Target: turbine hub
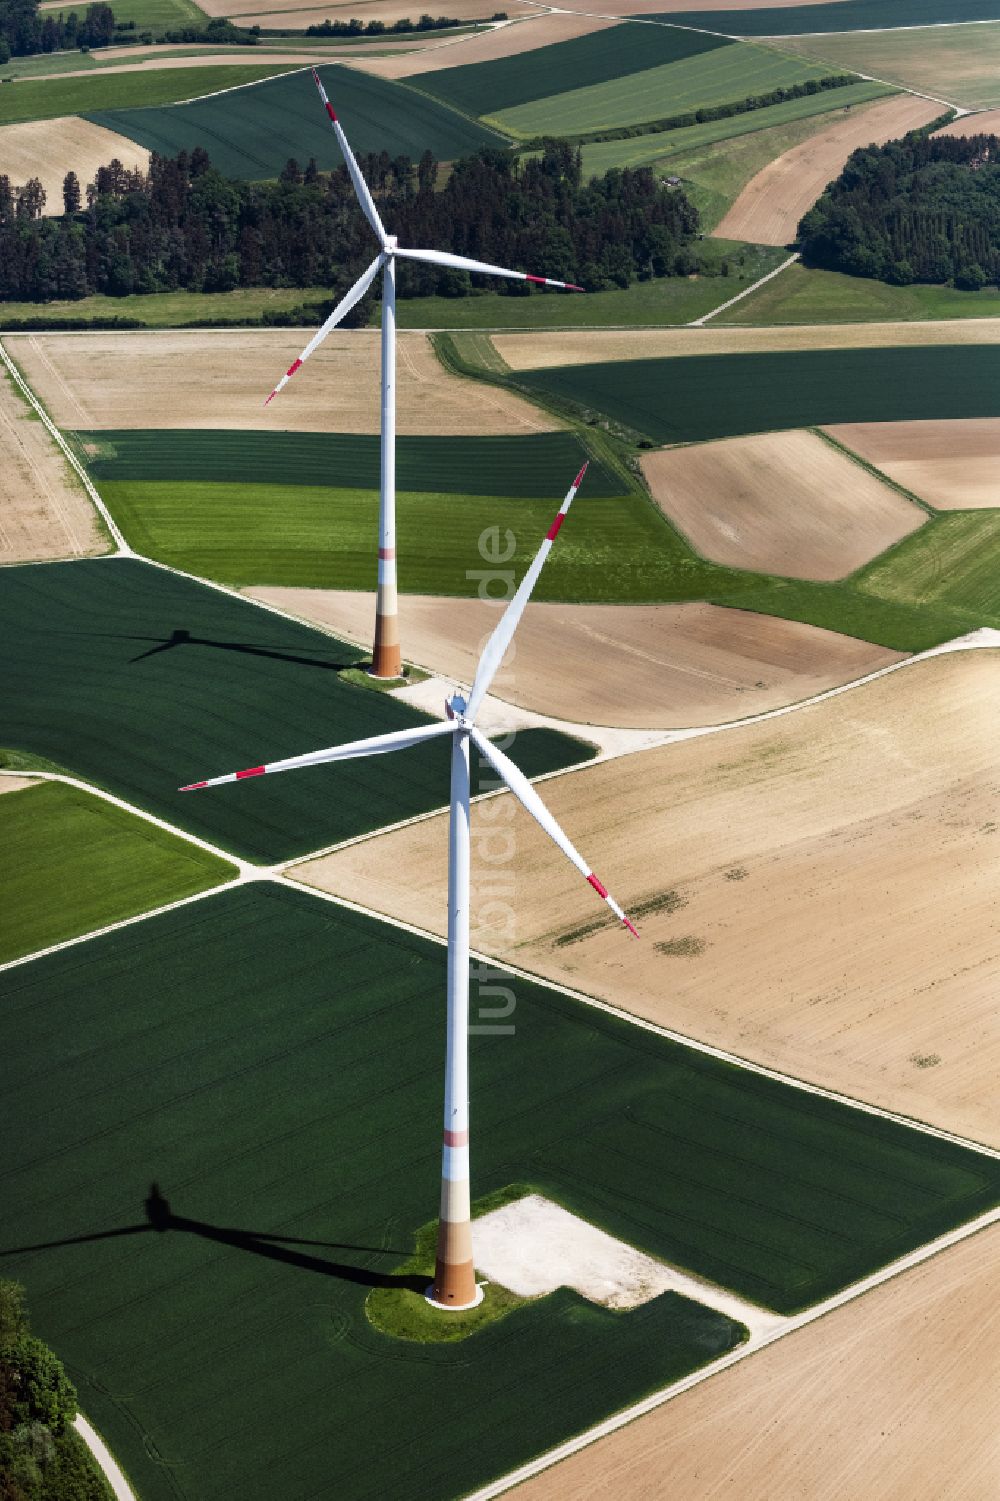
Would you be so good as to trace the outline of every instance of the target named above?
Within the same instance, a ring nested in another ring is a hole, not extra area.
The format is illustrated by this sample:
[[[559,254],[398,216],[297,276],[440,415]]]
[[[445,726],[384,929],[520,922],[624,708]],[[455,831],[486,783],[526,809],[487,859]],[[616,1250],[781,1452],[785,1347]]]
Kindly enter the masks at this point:
[[[398,237],[395,235],[387,234],[385,238],[385,248],[388,252],[396,249],[398,245]]]

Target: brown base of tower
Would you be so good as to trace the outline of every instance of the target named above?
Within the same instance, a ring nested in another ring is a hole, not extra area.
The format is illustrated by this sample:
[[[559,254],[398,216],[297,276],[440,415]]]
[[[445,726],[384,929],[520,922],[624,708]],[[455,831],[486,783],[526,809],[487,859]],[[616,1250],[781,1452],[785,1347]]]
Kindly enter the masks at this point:
[[[471,1258],[461,1261],[446,1259],[450,1247],[441,1243],[450,1238],[447,1232],[455,1230],[452,1226],[442,1225],[439,1235],[434,1279],[429,1295],[438,1305],[462,1308],[473,1306],[478,1300],[474,1264]],[[461,1226],[466,1232],[467,1239],[467,1227]]]
[[[377,615],[371,672],[372,676],[379,678],[398,678],[401,674],[401,653],[397,637],[398,631],[397,617],[383,617]]]

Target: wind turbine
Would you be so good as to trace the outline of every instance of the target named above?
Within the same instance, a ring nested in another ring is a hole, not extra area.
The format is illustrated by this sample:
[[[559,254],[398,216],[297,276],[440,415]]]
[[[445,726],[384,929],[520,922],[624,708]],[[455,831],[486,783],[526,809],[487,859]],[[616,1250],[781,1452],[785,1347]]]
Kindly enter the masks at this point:
[[[504,656],[539,575],[586,471],[586,463],[570,488],[526,575],[484,648],[467,701],[456,692],[447,703],[448,721],[355,741],[189,784],[182,791],[195,790],[271,773],[397,751],[444,736],[451,739],[447,991],[447,1033],[440,1216],[434,1281],[426,1296],[434,1306],[454,1310],[472,1308],[483,1297],[475,1282],[470,1208],[468,1034],[470,922],[470,743],[474,744],[510,790],[633,935],[639,937],[633,924],[584,860],[519,768],[478,729],[475,718]]]
[[[493,276],[499,276],[572,291],[583,291],[580,287],[435,250],[400,248],[395,237],[386,231],[363,176],[315,67],[312,74],[334,131],[361,208],[379,241],[380,253],[342,299],[266,399],[268,405],[327,336],[366,293],[380,269],[383,273],[381,360],[381,453],[377,591],[372,673],[377,678],[398,678],[401,669],[396,576],[395,478],[396,377],[395,261],[400,258]]]

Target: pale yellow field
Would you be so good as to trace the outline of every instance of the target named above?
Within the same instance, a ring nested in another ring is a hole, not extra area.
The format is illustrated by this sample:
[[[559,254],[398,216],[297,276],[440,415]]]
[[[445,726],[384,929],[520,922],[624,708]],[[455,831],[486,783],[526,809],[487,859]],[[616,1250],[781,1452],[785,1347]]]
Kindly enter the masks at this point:
[[[515,652],[495,682],[497,696],[522,708],[577,723],[632,728],[671,728],[724,722],[795,702],[902,659],[900,653],[801,623],[700,603],[648,606],[530,604],[519,627]],[[500,606],[486,601],[404,595],[400,596],[400,632],[406,659],[462,683],[471,682],[482,645],[496,623]],[[374,597],[371,593],[280,588],[256,588],[245,592],[362,644],[368,643],[374,616]]]
[[[885,81],[948,103],[974,109],[988,108],[1000,105],[1000,20],[964,24],[934,25],[781,37],[778,45],[782,51],[792,52]]]
[[[836,425],[826,431],[929,504],[940,509],[972,509],[1000,507],[1000,418],[936,420]]]
[[[652,452],[642,457],[642,468],[655,500],[701,555],[718,562],[792,577],[827,581],[844,577],[925,522],[926,514],[812,432],[788,430]]]
[[[1000,319],[985,318],[841,325],[805,325],[793,327],[728,327],[711,324],[695,328],[567,331],[493,334],[491,338],[496,351],[512,370],[529,370],[556,366],[691,355],[800,350],[954,344],[989,344],[1000,342]]]
[[[31,778],[6,774],[0,777],[0,794],[14,792],[35,785],[35,781]]]
[[[545,13],[484,33],[450,41],[445,45],[391,58],[358,62],[359,70],[390,79],[407,78],[428,72],[511,56],[615,26],[616,21],[595,17],[565,13],[555,14]]]
[[[241,428],[264,430],[378,432],[380,419],[380,335],[374,330],[334,331],[278,398],[264,409],[263,401],[307,341],[302,330],[209,332],[43,334],[10,338],[7,347],[57,423],[70,428]],[[558,425],[519,397],[451,375],[442,368],[425,334],[406,332],[398,336],[397,424],[399,433],[503,433],[549,429]]]
[[[993,1501],[1000,1493],[1000,1436],[995,1409],[1000,1380],[1000,1232],[995,1227],[971,1237],[716,1376],[528,1482],[512,1493],[521,1501],[658,1501],[670,1495],[688,1501]]]
[[[210,14],[230,16],[238,24],[296,28],[319,24],[324,20],[345,20],[356,18],[362,21],[380,20],[388,26],[400,19],[412,19],[415,23],[427,7],[412,0],[361,0],[360,4],[343,3],[325,6],[317,10],[313,4],[303,5],[302,0],[277,0],[274,4],[256,3],[252,0],[213,0],[207,8]],[[447,8],[439,13],[463,21],[487,21],[502,7],[494,0],[450,0]],[[448,32],[428,32],[423,39],[428,43],[443,41]],[[512,14],[520,14],[520,8],[511,7]],[[271,16],[278,17],[275,21],[265,20]]]
[[[148,168],[150,152],[119,134],[79,117],[58,117],[49,119],[0,126],[0,164],[13,183],[22,184],[32,177],[40,178],[46,193],[45,216],[61,215],[63,211],[62,183],[69,170],[76,172],[83,191],[94,178],[98,167],[107,165],[116,157],[129,169]]]
[[[749,181],[713,232],[720,237],[781,246],[794,241],[799,221],[833,179],[838,176],[851,153],[859,147],[887,142],[931,121],[942,112],[939,105],[906,94],[877,103],[861,114],[839,119],[768,164]]]
[[[1000,109],[991,109],[959,117],[933,134],[960,137],[983,134],[995,134],[1000,132]]]
[[[93,555],[108,551],[108,544],[102,536],[93,507],[44,426],[15,394],[12,384],[4,372],[0,374],[0,563],[16,563]]]
[[[503,808],[480,804],[473,814],[473,945],[669,1027],[819,1084],[995,1145],[1000,1141],[994,1090],[1000,1063],[1000,913],[996,898],[1000,869],[996,727],[1000,704],[1000,653],[976,651],[929,659],[770,722],[702,737],[565,774],[542,784],[546,803],[613,894],[637,918],[641,941],[631,940],[533,821],[505,795]],[[300,869],[304,879],[390,915],[444,931],[448,823],[443,815],[357,845]]]

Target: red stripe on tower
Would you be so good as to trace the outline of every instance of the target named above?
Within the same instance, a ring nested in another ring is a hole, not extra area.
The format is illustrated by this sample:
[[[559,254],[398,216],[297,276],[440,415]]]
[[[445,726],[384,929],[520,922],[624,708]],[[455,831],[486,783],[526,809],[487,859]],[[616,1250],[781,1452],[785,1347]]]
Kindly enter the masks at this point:
[[[566,517],[564,512],[560,511],[556,516],[549,530],[546,535],[546,539],[551,541],[555,539]]]
[[[266,768],[263,765],[242,770],[235,773],[235,778],[239,780],[264,774]]]
[[[588,881],[601,897],[605,899],[608,897],[608,892],[595,874],[591,873],[587,878]]]

